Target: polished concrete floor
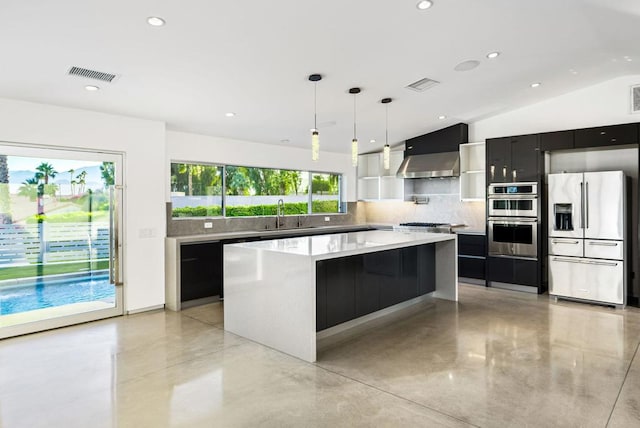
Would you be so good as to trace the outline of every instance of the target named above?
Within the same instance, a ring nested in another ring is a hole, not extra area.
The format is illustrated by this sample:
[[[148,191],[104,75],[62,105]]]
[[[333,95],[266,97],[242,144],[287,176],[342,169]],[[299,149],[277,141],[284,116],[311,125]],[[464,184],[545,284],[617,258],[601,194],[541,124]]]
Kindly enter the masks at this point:
[[[0,341],[0,428],[25,427],[435,427],[479,426],[484,427],[640,427],[640,309],[618,310],[568,302],[551,303],[547,297],[463,285],[459,303],[429,300],[420,312],[367,331],[322,351],[314,365],[224,332],[221,303],[191,308],[179,313],[158,311],[128,316]]]

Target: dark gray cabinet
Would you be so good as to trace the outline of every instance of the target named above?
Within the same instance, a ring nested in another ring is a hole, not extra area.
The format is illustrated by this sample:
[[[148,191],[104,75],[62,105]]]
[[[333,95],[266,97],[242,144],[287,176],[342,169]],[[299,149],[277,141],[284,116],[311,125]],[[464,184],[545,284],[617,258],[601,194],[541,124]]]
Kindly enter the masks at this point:
[[[634,123],[632,124],[627,124],[581,129],[575,130],[575,148],[581,148],[598,147],[616,145],[633,144],[638,143],[638,124]]]
[[[458,233],[458,276],[462,278],[470,278],[480,280],[485,280],[486,276],[486,235],[482,234],[470,234]]]
[[[540,151],[550,151],[572,149],[574,148],[575,132],[574,130],[568,130],[566,131],[561,131],[544,133],[540,134]]]
[[[429,244],[325,260],[316,262],[316,329],[319,331],[422,295],[435,291],[435,245]]]
[[[180,258],[180,301],[182,302],[221,295],[222,289],[222,244],[219,242],[206,242],[208,243],[186,244],[181,245]]]
[[[537,260],[533,260],[503,257],[493,257],[489,256],[487,259],[489,280],[497,282],[535,287],[537,288],[539,294],[543,291],[540,285],[540,267]]]
[[[538,181],[540,176],[540,166],[541,162],[540,157],[539,140],[538,135],[522,135],[524,136],[505,137],[490,139],[486,140],[486,157],[487,163],[486,167],[487,183],[516,182]]]
[[[458,123],[458,124],[416,137],[406,140],[404,156],[423,154],[459,151],[459,145],[468,142],[468,125],[464,123]]]

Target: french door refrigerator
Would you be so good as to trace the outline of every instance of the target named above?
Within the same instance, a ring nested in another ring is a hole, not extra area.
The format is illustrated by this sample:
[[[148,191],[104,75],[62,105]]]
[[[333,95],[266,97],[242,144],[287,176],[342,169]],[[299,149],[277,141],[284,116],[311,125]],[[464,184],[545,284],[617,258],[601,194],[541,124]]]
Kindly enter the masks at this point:
[[[626,305],[627,262],[626,253],[626,179],[622,171],[548,174],[548,218],[549,254],[548,258],[549,274],[549,294],[558,297],[585,300],[620,306]]]

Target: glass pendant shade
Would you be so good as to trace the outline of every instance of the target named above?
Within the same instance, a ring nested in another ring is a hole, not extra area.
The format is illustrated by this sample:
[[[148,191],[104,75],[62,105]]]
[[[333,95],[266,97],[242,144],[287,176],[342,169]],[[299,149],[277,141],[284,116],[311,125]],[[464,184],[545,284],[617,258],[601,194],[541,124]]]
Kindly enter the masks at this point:
[[[383,152],[383,163],[385,171],[390,169],[390,147],[387,143],[384,147]]]
[[[357,167],[358,163],[358,139],[354,138],[351,143],[351,148],[352,166]]]
[[[320,145],[319,140],[319,134],[317,130],[313,130],[311,139],[312,149],[312,160],[316,162],[319,158]]]

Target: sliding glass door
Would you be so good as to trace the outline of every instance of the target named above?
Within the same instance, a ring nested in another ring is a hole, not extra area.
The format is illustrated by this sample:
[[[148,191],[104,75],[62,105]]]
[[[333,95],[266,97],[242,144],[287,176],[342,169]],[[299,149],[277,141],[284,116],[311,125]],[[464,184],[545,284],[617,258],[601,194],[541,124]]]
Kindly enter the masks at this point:
[[[121,226],[122,191],[122,156],[117,154],[25,147],[8,143],[0,143],[0,338],[43,330],[123,314],[121,266],[122,232]]]

